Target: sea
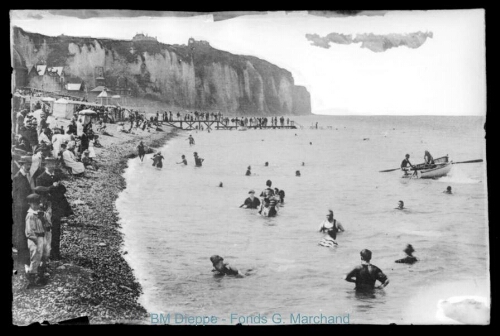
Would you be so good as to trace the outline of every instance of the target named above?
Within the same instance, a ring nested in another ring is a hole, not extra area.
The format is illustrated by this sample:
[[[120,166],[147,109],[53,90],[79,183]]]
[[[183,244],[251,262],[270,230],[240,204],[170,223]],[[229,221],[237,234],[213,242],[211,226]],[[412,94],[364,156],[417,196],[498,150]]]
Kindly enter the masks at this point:
[[[330,323],[371,324],[444,324],[436,315],[441,300],[458,296],[478,296],[490,299],[489,260],[489,241],[485,126],[486,118],[469,116],[312,116],[292,117],[297,129],[193,131],[182,131],[159,150],[165,159],[161,170],[152,166],[151,153],[141,162],[138,158],[130,159],[124,175],[127,186],[117,200],[124,240],[125,255],[143,289],[140,302],[148,312],[148,322],[157,323],[160,315],[171,324],[275,324]],[[344,276],[360,263],[361,249],[372,250],[372,264],[378,266],[389,278],[389,285],[372,293],[357,294],[352,283],[344,281]],[[434,180],[401,178],[401,171],[379,172],[399,167],[406,153],[413,164],[422,163],[426,149],[436,158],[447,155],[455,164],[448,175]],[[285,191],[285,201],[276,218],[261,217],[256,210],[239,208],[252,189],[259,195],[268,179],[274,186]],[[330,248],[318,245],[323,235],[318,230],[330,208],[346,230],[337,236],[338,246]],[[230,265],[249,275],[242,278],[215,276],[209,257],[218,254]],[[412,265],[394,263],[405,256],[403,249],[411,243],[419,261]],[[193,152],[204,158],[203,167],[194,167]],[[404,201],[406,210],[395,210],[400,200]],[[181,155],[185,155],[189,165],[180,165]],[[190,133],[196,140],[191,147],[187,138]],[[442,193],[450,185],[454,194]],[[485,161],[477,163],[459,163],[478,159]],[[244,176],[249,165],[253,175]]]

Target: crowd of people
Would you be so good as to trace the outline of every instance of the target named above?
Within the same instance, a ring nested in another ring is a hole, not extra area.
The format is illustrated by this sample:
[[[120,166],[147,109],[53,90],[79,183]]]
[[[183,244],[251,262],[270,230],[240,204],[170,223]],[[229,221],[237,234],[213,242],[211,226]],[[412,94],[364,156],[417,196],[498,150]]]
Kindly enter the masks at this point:
[[[20,109],[13,119],[11,156],[11,169],[13,176],[13,250],[17,257],[19,265],[24,265],[29,288],[43,285],[46,279],[45,268],[49,259],[56,260],[60,258],[61,219],[72,215],[72,210],[65,196],[66,188],[62,181],[67,174],[75,177],[84,176],[86,170],[99,170],[94,147],[101,146],[92,125],[97,116],[75,114],[67,126],[59,126],[45,105],[37,103],[32,112],[27,108]]]

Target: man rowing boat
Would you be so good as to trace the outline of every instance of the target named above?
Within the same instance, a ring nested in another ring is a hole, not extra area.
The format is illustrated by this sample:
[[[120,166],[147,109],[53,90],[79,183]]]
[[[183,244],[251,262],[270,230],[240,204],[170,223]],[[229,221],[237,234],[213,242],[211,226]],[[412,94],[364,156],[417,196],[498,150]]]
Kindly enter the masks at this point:
[[[409,167],[413,168],[414,167],[409,160],[410,155],[408,154],[406,154],[404,159],[401,164],[401,169],[404,171],[405,175],[408,175],[408,171],[411,169]]]

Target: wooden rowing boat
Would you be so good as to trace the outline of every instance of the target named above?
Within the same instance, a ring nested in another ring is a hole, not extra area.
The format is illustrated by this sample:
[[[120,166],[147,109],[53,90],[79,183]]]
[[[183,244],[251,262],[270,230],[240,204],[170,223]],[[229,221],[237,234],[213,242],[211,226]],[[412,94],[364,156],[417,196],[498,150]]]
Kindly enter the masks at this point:
[[[401,177],[406,178],[423,178],[421,179],[438,178],[444,176],[448,174],[452,167],[452,162],[448,160],[448,156],[444,156],[436,159],[434,159],[434,164],[429,164],[423,163],[415,165],[407,171],[405,171],[405,174]]]

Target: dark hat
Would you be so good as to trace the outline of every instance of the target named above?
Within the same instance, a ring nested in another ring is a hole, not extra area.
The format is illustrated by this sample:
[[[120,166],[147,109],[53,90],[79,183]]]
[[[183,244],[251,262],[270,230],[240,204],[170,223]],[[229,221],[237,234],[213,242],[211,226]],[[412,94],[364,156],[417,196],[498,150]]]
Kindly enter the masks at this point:
[[[254,190],[250,190],[249,193],[250,194],[251,193],[255,193],[255,191]]]
[[[218,261],[223,261],[224,259],[218,255],[214,255],[210,257],[211,262],[214,264],[220,262]]]
[[[16,161],[21,164],[26,163],[32,163],[32,157],[30,156],[22,156],[20,160]]]
[[[36,203],[40,201],[40,196],[37,194],[29,194],[31,195],[27,196],[27,202],[30,203]]]
[[[41,195],[46,195],[50,192],[50,188],[48,187],[41,186],[37,186],[34,190],[36,194]]]
[[[367,249],[363,249],[360,253],[361,257],[365,260],[368,261],[370,260],[372,256],[372,252],[371,251]]]
[[[406,153],[405,157],[409,157],[411,155],[407,154]]]
[[[46,157],[44,160],[45,163],[51,163],[55,164],[57,161],[57,159],[53,157]]]

